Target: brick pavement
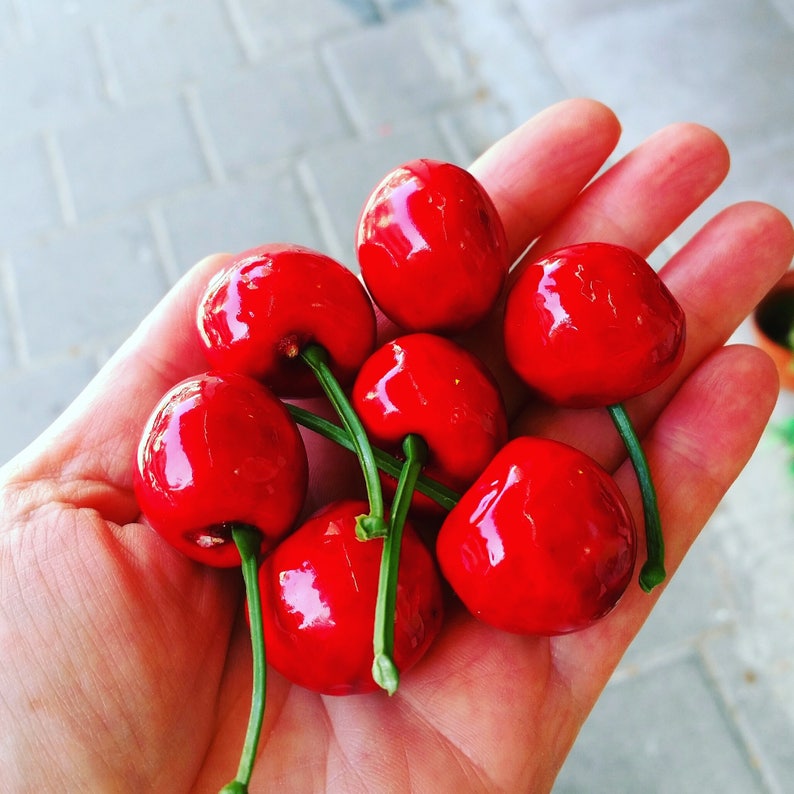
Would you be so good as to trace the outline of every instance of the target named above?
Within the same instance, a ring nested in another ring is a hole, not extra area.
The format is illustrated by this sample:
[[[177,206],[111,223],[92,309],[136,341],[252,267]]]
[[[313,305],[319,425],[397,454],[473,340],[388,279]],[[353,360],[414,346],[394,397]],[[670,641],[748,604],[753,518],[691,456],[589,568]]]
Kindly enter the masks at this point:
[[[0,411],[4,418],[0,459],[8,459],[58,414],[159,297],[195,260],[214,250],[238,250],[269,239],[285,239],[323,249],[352,266],[352,225],[367,191],[389,167],[418,154],[466,163],[494,139],[548,104],[571,95],[591,94],[615,107],[625,124],[623,151],[671,120],[690,119],[714,126],[732,147],[735,167],[726,185],[660,253],[671,251],[714,209],[745,197],[768,200],[794,215],[794,6],[791,0],[372,0],[0,0],[0,175]],[[628,654],[590,719],[559,779],[556,792],[787,792],[794,777],[794,660],[792,621],[792,492],[779,447],[766,438]],[[778,417],[794,408],[782,400]]]

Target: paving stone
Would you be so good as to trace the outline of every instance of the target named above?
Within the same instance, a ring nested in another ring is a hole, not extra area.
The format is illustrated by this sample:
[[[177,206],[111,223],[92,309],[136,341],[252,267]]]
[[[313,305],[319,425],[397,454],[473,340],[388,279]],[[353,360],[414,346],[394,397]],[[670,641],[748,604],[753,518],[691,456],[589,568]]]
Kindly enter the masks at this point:
[[[727,197],[728,201],[750,199],[768,202],[779,208],[791,218],[794,217],[794,144],[794,129],[790,129],[781,135],[766,137],[741,147],[734,158],[732,167],[736,180],[729,180],[726,186],[729,191]]]
[[[794,730],[794,582],[791,575],[794,565],[794,535],[791,530],[794,513],[794,472],[790,450],[772,432],[775,424],[794,415],[793,399],[787,406],[781,401],[780,409],[749,463],[727,495],[711,523],[711,529],[723,552],[737,613],[734,654],[742,663],[759,672],[774,690],[780,710],[788,716],[789,723]]]
[[[13,313],[9,310],[8,297],[4,292],[0,301],[0,373],[16,368],[18,364],[14,343],[12,326],[14,318]],[[7,262],[0,258],[0,273],[3,273],[3,269],[7,267]],[[7,281],[4,277],[3,281]]]
[[[3,432],[0,436],[0,465],[4,464],[31,442],[55,420],[87,384],[96,372],[95,360],[89,356],[75,356],[47,362],[32,369],[20,370],[0,377],[0,414],[4,417]]]
[[[681,794],[685,792],[720,792],[724,794],[761,794],[765,790],[735,729],[725,718],[723,705],[695,656],[687,656],[608,686],[582,730],[571,754],[563,767],[553,790],[555,794],[582,794],[586,792],[608,792],[612,794]]]
[[[534,34],[546,45],[554,35],[560,34],[565,28],[574,29],[583,28],[592,21],[610,14],[618,13],[629,5],[626,0],[514,0],[514,4],[530,23]],[[656,7],[667,0],[636,0],[631,4],[638,8]]]
[[[133,100],[166,91],[185,82],[212,76],[215,80],[226,71],[232,71],[243,63],[243,55],[228,18],[219,1],[202,0],[201,13],[196,13],[196,4],[191,0],[169,0],[155,4],[140,4],[132,13],[112,18],[101,25],[100,30],[108,49],[113,72],[124,98]]]
[[[134,14],[142,5],[141,0],[16,0],[23,18],[36,35],[40,35],[79,27],[83,28],[93,23]]]
[[[124,331],[129,333],[167,288],[165,276],[157,256],[151,229],[143,217],[132,216],[115,218],[105,223],[30,242],[10,249],[9,257],[27,350],[33,360],[101,344],[109,335]]]
[[[183,102],[178,98],[174,100],[161,100],[120,110],[62,130],[58,138],[78,218],[88,218],[113,210],[122,209],[148,199],[205,181],[209,175],[200,145]]]
[[[766,615],[768,593],[764,594],[764,588],[780,588],[772,602],[776,605],[794,603],[794,582],[777,570],[778,565],[794,564],[794,541],[791,519],[794,514],[794,472],[791,467],[791,451],[775,436],[774,427],[794,415],[793,401],[783,399],[783,394],[768,428],[747,465],[726,495],[710,523],[709,528],[729,565],[733,579],[731,584],[737,606],[746,621],[753,622]],[[780,643],[789,642],[789,637],[782,631],[779,636]],[[794,719],[794,700],[791,713]],[[778,636],[777,630],[769,636]]]
[[[790,711],[791,691],[781,692],[781,685],[786,688],[785,675],[763,663],[755,663],[737,651],[743,640],[732,633],[715,635],[705,639],[705,655],[711,671],[716,677],[728,706],[737,723],[738,728],[769,791],[775,794],[786,794],[790,789],[794,774],[794,724]],[[790,666],[790,656],[785,663]]]
[[[439,125],[448,141],[453,153],[454,162],[468,165],[492,144],[514,128],[510,116],[502,105],[488,96],[480,100],[452,109],[439,115]]]
[[[5,50],[0,71],[0,106],[3,110],[3,123],[0,132],[0,139],[16,139],[50,127],[79,120],[108,106],[92,40],[86,31],[75,30],[42,37],[32,42]]]
[[[256,178],[212,187],[168,201],[162,207],[178,269],[183,272],[204,256],[220,251],[237,252],[267,242],[293,242],[315,248],[321,247],[322,243],[314,217],[291,164],[283,164]]]
[[[735,605],[723,579],[724,562],[713,533],[707,528],[698,539],[669,583],[650,616],[626,653],[620,667],[623,672],[640,667],[650,659],[669,653],[674,649],[692,645],[703,635],[732,624],[736,619]]]
[[[778,173],[777,162],[762,162],[747,151],[770,139],[789,141],[777,145],[788,152],[794,137],[794,32],[773,4],[760,0],[613,0],[515,0],[544,48],[548,59],[571,93],[595,96],[616,110],[625,130],[619,149],[622,153],[668,123],[692,120],[712,127],[727,141],[735,164],[729,191],[721,190],[704,204],[674,237],[678,244],[689,238],[710,216],[735,199],[751,197],[759,183],[787,185]]]
[[[448,13],[427,11],[399,16],[387,25],[367,28],[333,39],[323,49],[328,68],[336,83],[345,106],[358,130],[367,133],[376,132],[435,111],[439,111],[476,94],[476,87],[462,51],[452,35]]]
[[[773,0],[774,5],[776,6],[783,17],[788,23],[791,28],[794,29],[794,0]]]
[[[333,139],[349,136],[350,128],[318,60],[310,50],[299,50],[262,63],[231,80],[201,86],[200,96],[208,126],[224,166],[230,174],[243,173],[253,166],[265,164]]]
[[[403,13],[427,6],[429,4],[424,0],[375,0],[376,4],[384,14],[389,15]],[[434,1],[430,0],[431,4]]]
[[[307,188],[316,201],[316,207],[326,235],[328,253],[357,271],[354,252],[354,238],[357,219],[363,205],[371,191],[387,172],[409,159],[425,157],[455,161],[451,150],[432,121],[425,121],[390,133],[360,141],[354,139],[312,149],[304,159],[304,176]]]
[[[5,46],[19,37],[19,19],[12,0],[0,0],[0,47]]]
[[[684,120],[695,121],[714,127],[733,144],[743,139],[757,139],[759,130],[778,135],[794,127],[794,80],[769,80],[769,74],[794,75],[794,32],[785,24],[774,6],[761,0],[751,3],[739,0],[607,0],[593,3],[583,0],[515,0],[519,8],[542,39],[548,59],[571,91],[589,93],[613,106],[624,123],[627,146],[633,144],[667,123]]]
[[[503,107],[511,128],[518,126],[536,113],[568,96],[567,91],[550,65],[543,51],[510,0],[480,0],[476,4],[464,0],[446,0],[453,11],[452,18],[458,37],[469,54],[476,62],[479,79],[486,85],[489,99]]]
[[[37,137],[17,140],[0,145],[0,172],[3,182],[0,198],[0,248],[7,246],[11,241],[36,232],[61,225],[62,219],[56,188],[46,149],[42,138]]]
[[[290,0],[289,4],[280,0],[237,0],[241,13],[243,23],[255,49],[254,57],[269,57],[277,53],[291,50],[342,32],[378,22],[380,18],[377,7],[369,0]]]

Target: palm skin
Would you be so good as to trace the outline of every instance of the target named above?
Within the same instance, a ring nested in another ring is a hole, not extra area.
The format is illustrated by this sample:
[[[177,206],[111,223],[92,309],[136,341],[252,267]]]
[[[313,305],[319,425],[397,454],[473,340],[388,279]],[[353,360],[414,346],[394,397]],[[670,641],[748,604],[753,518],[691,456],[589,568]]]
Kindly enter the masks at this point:
[[[0,718],[5,726],[0,744],[4,791],[213,792],[234,776],[246,726],[250,696],[250,639],[242,616],[240,572],[207,569],[182,558],[142,524],[131,490],[132,456],[150,408],[172,384],[206,368],[192,333],[194,305],[207,280],[226,260],[219,255],[202,261],[178,284],[53,427],[0,472],[0,605]],[[266,720],[251,791],[306,792],[547,791],[607,679],[659,596],[642,594],[635,582],[612,615],[584,632],[552,639],[510,636],[488,628],[453,607],[441,636],[423,661],[404,677],[396,696],[322,697],[293,686],[270,671]],[[665,265],[663,276],[688,313],[686,359],[671,381],[628,405],[642,434],[657,486],[671,574],[756,445],[778,392],[770,361],[756,349],[722,344],[792,260],[794,233],[788,220],[769,206],[748,202],[723,211]],[[712,132],[691,124],[664,129],[593,181],[619,139],[619,124],[607,107],[588,100],[571,100],[552,107],[494,146],[471,167],[499,207],[516,258],[533,239],[536,254],[567,243],[597,239],[624,244],[647,256],[719,185],[729,167],[725,147]],[[538,433],[576,442],[614,472],[638,517],[642,511],[633,473],[607,416],[599,411],[556,411],[533,403],[497,358],[489,358],[505,392],[514,432]],[[330,445],[312,439],[312,507],[355,486],[356,468],[333,466]],[[472,336],[471,347],[493,353],[496,323]]]

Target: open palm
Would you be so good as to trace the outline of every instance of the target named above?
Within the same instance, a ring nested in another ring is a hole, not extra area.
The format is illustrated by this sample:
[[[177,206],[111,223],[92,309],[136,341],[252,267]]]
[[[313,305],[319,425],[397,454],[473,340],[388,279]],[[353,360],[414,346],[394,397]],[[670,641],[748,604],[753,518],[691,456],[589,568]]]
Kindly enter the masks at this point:
[[[0,716],[3,726],[0,755],[5,791],[215,792],[234,775],[246,726],[250,696],[250,640],[242,613],[240,571],[221,571],[194,565],[141,525],[131,486],[132,457],[145,417],[172,384],[205,368],[192,329],[195,303],[207,280],[226,260],[219,255],[202,261],[178,284],[54,426],[0,473]],[[440,637],[422,662],[403,678],[398,693],[338,698],[312,695],[270,671],[266,720],[252,790],[288,792],[547,791],[605,682],[657,599],[633,584],[613,614],[587,631],[552,639],[511,636],[486,627],[453,607]],[[725,210],[688,243],[663,269],[663,277],[688,314],[688,344],[684,363],[671,381],[629,404],[655,474],[671,573],[751,453],[773,406],[778,387],[770,362],[755,348],[722,345],[787,266],[794,251],[794,234],[788,220],[768,206],[748,202]],[[611,111],[590,100],[574,100],[552,107],[497,144],[472,166],[501,212],[515,258],[534,240],[533,253],[578,241],[607,239],[648,255],[717,187],[729,167],[725,148],[714,133],[692,124],[665,128],[610,169],[602,169],[620,136]],[[509,374],[498,354],[497,324],[469,340],[500,377],[515,433],[539,433],[575,442],[614,471],[637,516],[642,515],[634,476],[608,418],[600,411],[555,411],[533,402]],[[328,442],[311,440],[312,506],[359,486],[356,466],[334,466]]]

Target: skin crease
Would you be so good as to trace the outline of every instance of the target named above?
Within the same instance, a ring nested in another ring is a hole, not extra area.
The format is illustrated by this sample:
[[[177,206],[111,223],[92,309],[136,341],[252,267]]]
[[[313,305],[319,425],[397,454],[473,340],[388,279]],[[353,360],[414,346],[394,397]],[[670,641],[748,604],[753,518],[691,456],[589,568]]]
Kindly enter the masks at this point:
[[[0,739],[0,765],[6,790],[213,792],[236,771],[250,703],[250,643],[242,614],[239,572],[211,570],[184,559],[141,525],[131,490],[133,451],[147,414],[170,385],[204,368],[192,327],[197,296],[228,257],[216,256],[202,261],[177,285],[52,428],[0,472],[0,719],[7,727]],[[586,631],[552,639],[518,637],[487,628],[453,607],[436,643],[391,699],[379,693],[353,698],[319,697],[270,675],[268,709],[252,791],[309,792],[394,792],[439,790],[477,792],[543,792],[549,789],[579,729],[625,649],[659,596],[643,594],[635,582],[609,617]],[[788,220],[770,206],[747,202],[725,210],[681,249],[663,271],[663,277],[688,314],[688,345],[683,363],[668,383],[628,405],[642,433],[656,481],[671,574],[755,446],[777,395],[776,375],[768,358],[755,348],[721,345],[788,266],[794,252],[794,233]],[[712,131],[685,123],[661,131],[591,182],[619,140],[619,123],[609,109],[591,100],[575,99],[551,107],[497,144],[472,166],[503,217],[514,258],[536,237],[536,253],[588,238],[626,244],[645,257],[723,181],[729,163],[725,147]],[[500,375],[515,432],[535,431],[560,439],[573,438],[615,473],[636,516],[642,515],[633,474],[608,422],[597,412],[541,411],[500,367],[498,354],[490,362]],[[329,445],[309,439],[315,504],[352,488]],[[482,328],[474,336],[487,346],[499,329]]]

